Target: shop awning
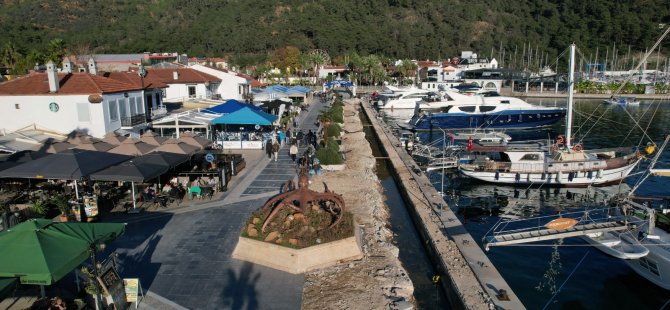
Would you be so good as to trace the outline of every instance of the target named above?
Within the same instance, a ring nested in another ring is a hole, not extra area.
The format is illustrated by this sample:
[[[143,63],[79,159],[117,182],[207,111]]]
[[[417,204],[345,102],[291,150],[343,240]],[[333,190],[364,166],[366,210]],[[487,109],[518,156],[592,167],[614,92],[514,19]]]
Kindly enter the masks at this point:
[[[247,107],[245,107],[235,112],[225,115],[219,117],[213,120],[212,119],[212,124],[225,124],[248,125],[271,125],[278,117],[274,115],[269,114],[262,111],[253,110]]]

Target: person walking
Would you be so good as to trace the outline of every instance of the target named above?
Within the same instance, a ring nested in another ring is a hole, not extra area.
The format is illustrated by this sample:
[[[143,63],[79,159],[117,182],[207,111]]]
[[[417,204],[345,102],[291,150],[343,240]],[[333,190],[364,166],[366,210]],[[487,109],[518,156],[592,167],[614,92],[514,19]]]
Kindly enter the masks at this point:
[[[292,132],[289,128],[286,132],[285,141],[288,145],[291,141],[292,135]]]
[[[304,135],[302,131],[302,130],[298,132],[296,136],[296,139],[298,143],[298,146],[300,146],[302,142],[303,144]]]
[[[289,151],[290,156],[293,162],[295,163],[297,154],[298,154],[298,146],[297,148],[296,144],[291,144]]]
[[[278,157],[279,147],[280,149],[279,143],[276,141],[274,141],[271,147],[272,148],[272,152],[274,156],[274,161],[276,162]]]
[[[278,133],[278,136],[279,142],[282,146],[283,145],[285,141],[285,134],[284,132],[280,130]]]
[[[266,142],[265,146],[265,150],[268,158],[271,158],[272,154],[272,140],[270,139],[269,138]]]

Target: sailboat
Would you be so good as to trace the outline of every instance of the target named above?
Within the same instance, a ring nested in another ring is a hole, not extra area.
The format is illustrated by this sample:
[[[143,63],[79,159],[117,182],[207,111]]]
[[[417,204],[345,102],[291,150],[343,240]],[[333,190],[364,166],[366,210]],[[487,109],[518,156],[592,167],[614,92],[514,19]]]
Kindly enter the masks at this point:
[[[574,77],[575,45],[571,44],[570,49],[569,81],[568,92],[568,103],[566,121],[566,131],[564,136],[559,136],[549,153],[537,150],[508,150],[499,152],[499,159],[489,159],[482,161],[476,161],[471,164],[463,164],[459,166],[459,171],[465,176],[492,183],[523,185],[544,185],[574,187],[613,184],[627,177],[635,167],[644,157],[638,149],[626,148],[599,150],[584,150],[581,144],[572,144],[572,128]]]

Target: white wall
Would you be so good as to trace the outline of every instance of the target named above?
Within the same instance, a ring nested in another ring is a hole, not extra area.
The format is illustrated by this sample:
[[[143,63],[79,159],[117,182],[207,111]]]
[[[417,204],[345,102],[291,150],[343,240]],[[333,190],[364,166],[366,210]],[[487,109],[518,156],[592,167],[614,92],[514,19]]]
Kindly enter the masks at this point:
[[[216,89],[213,89],[213,92],[220,95],[222,99],[229,99],[244,100],[243,96],[244,92],[250,92],[250,86],[247,80],[234,74],[225,72],[202,65],[197,64],[190,67],[191,68],[201,72],[209,74],[222,80]]]
[[[166,96],[163,101],[171,102],[189,100],[188,87],[191,86],[196,86],[196,93],[194,98],[200,99],[204,99],[211,98],[211,92],[208,88],[204,83],[174,84],[169,84],[168,82],[168,87],[166,89]],[[216,87],[218,84],[212,84],[211,87]]]

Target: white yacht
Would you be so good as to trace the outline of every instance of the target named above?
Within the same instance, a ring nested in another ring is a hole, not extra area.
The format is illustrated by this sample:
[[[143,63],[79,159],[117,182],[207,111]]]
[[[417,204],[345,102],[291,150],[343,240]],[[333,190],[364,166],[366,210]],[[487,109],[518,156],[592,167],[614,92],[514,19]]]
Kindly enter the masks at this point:
[[[413,88],[400,88],[389,86],[385,87],[392,92],[385,91],[381,93],[378,98],[377,107],[384,109],[413,109],[416,107],[416,103],[421,100],[432,91],[411,87]]]

